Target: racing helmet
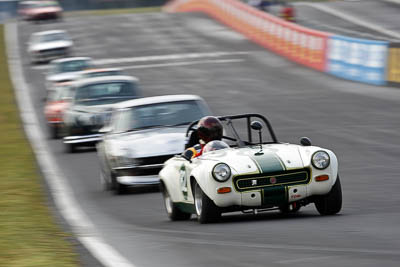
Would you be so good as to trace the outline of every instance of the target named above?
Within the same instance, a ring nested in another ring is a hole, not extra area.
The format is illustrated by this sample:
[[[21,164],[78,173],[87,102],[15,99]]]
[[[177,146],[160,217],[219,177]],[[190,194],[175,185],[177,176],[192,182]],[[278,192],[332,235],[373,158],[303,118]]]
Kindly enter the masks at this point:
[[[206,144],[203,149],[203,153],[206,153],[212,151],[219,150],[227,148],[229,148],[229,145],[223,141],[219,140],[215,140]]]
[[[197,125],[197,131],[199,139],[203,140],[206,144],[207,143],[214,140],[221,140],[222,138],[223,132],[223,128],[222,124],[218,118],[213,116],[207,116],[200,119]]]

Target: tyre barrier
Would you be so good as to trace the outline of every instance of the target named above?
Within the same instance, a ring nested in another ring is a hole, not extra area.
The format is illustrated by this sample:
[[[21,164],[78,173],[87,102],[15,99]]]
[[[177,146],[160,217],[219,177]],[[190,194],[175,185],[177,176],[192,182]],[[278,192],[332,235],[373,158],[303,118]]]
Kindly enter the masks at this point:
[[[345,37],[326,32],[309,29],[281,19],[259,10],[237,0],[171,0],[162,8],[166,12],[203,12],[246,36],[253,41],[270,50],[293,61],[313,69],[345,79],[374,85],[400,84],[400,44],[392,44],[388,42]]]

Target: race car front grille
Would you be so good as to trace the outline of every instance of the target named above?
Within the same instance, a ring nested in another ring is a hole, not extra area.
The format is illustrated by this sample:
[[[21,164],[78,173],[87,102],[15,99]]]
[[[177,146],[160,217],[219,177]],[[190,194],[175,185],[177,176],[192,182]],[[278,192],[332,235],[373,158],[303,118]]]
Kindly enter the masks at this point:
[[[120,169],[116,170],[118,176],[141,176],[156,175],[160,172],[162,168],[160,167],[156,167],[154,168],[146,169],[134,168]]]
[[[266,187],[288,185],[307,184],[310,180],[310,169],[296,169],[298,170],[293,170],[277,172],[273,173],[251,174],[235,176],[233,179],[234,185],[237,191],[245,191],[264,188]]]
[[[51,49],[41,50],[40,53],[44,55],[62,55],[66,53],[67,49],[65,48],[54,48],[56,49]]]
[[[145,157],[141,158],[137,158],[135,159],[138,165],[149,165],[158,164],[162,164],[169,159],[175,155],[163,155],[163,156]]]

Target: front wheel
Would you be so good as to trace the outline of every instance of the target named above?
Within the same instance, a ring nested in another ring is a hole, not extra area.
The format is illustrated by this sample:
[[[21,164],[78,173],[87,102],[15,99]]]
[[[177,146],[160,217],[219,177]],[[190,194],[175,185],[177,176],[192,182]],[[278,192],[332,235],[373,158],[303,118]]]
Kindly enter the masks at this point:
[[[187,220],[189,220],[192,214],[181,211],[172,200],[169,193],[167,189],[164,185],[162,185],[161,190],[163,195],[164,203],[165,208],[168,216],[172,221]]]
[[[323,196],[318,197],[315,202],[315,204],[316,208],[321,215],[332,215],[337,213],[341,210],[342,204],[342,195],[341,184],[339,178],[339,176],[337,176],[336,182],[329,193]]]
[[[77,148],[77,145],[73,143],[68,143],[70,144],[65,144],[66,152],[69,153],[75,153]]]
[[[127,193],[128,186],[120,183],[117,180],[117,178],[115,174],[111,173],[111,184],[110,189],[114,191],[114,194],[119,195],[121,195]]]
[[[194,190],[195,188],[194,197],[195,207],[198,220],[201,224],[212,222],[215,222],[219,220],[221,216],[221,212],[219,209],[209,197],[203,192],[198,183],[195,183]]]

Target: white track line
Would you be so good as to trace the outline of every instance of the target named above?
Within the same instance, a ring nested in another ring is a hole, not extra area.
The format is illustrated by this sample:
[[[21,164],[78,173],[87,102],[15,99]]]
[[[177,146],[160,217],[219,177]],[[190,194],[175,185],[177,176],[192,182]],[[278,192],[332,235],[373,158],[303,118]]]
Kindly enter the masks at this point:
[[[391,3],[396,4],[400,4],[400,0],[380,0],[382,1]]]
[[[386,29],[381,26],[375,24],[355,17],[354,15],[345,13],[336,9],[332,8],[322,4],[312,3],[299,3],[295,5],[298,5],[307,6],[315,8],[319,10],[330,14],[348,21],[361,26],[365,27],[392,37],[400,40],[400,34],[396,32],[389,30]]]
[[[41,170],[50,188],[51,194],[58,209],[69,225],[76,237],[100,263],[107,267],[134,267],[134,265],[121,255],[112,247],[106,243],[98,232],[94,225],[80,207],[74,197],[74,194],[67,182],[67,180],[59,169],[56,162],[51,154],[45,141],[45,135],[42,130],[29,93],[31,89],[26,82],[23,73],[22,64],[19,52],[18,35],[18,28],[15,22],[6,24],[5,29],[6,44],[11,77],[25,131],[32,147]]]
[[[218,58],[227,56],[238,55],[247,55],[253,52],[247,51],[240,51],[238,52],[213,52],[197,53],[175,54],[162,55],[146,56],[139,57],[121,58],[113,58],[93,60],[93,64],[96,65],[119,64],[123,64],[144,62],[159,61],[176,60],[195,59],[214,58]],[[33,66],[33,69],[42,70],[50,68],[48,65],[41,65],[39,66]]]
[[[185,66],[189,65],[206,64],[218,64],[235,63],[242,62],[245,60],[243,59],[227,59],[225,60],[206,60],[200,61],[180,62],[170,63],[150,64],[141,65],[125,66],[121,66],[122,69],[140,69],[151,68],[164,67]]]
[[[105,64],[128,63],[158,61],[174,60],[195,59],[214,58],[226,56],[237,55],[244,55],[252,53],[248,51],[240,51],[238,52],[216,52],[194,53],[176,54],[162,55],[148,56],[136,57],[126,58],[104,59],[94,60],[94,64],[101,65]]]

